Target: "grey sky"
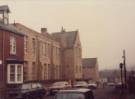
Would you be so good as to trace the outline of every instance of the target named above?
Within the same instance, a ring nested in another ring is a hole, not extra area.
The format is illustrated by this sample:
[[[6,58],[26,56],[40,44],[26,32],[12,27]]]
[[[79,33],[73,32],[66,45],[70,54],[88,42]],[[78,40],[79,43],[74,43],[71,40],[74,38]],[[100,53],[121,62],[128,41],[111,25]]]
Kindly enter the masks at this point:
[[[42,27],[47,27],[49,32],[53,32],[60,31],[61,27],[64,26],[68,32],[68,30],[74,30],[79,29],[81,42],[82,42],[83,52],[83,57],[98,57],[100,69],[118,68],[119,62],[123,61],[122,60],[122,49],[126,49],[127,55],[127,64],[129,67],[135,65],[135,43],[134,45],[135,39],[135,12],[134,14],[135,8],[135,1],[133,0],[0,0],[0,4],[8,4],[11,10],[10,18],[10,22],[14,22],[14,20],[23,24],[38,31],[40,31],[41,26]]]

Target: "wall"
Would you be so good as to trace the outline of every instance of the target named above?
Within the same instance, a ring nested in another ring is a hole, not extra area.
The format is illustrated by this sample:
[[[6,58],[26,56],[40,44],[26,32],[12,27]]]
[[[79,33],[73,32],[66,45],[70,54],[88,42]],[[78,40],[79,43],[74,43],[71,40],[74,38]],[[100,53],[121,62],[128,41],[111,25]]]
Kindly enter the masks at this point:
[[[0,30],[0,60],[3,60],[1,65],[0,66],[0,99],[3,99],[1,98],[6,96],[5,95],[7,91],[6,92],[7,78],[7,63],[8,65],[7,60],[8,59],[10,59],[19,61],[23,62],[24,60],[24,50],[23,52],[24,46],[24,39],[22,35],[20,35],[13,33],[9,31],[4,30]],[[11,55],[10,52],[10,36],[14,36],[16,39],[16,55]]]
[[[83,78],[86,79],[91,79],[95,81],[98,81],[99,79],[98,68],[97,67],[99,66],[95,65],[97,66],[94,66],[90,68],[83,68]]]

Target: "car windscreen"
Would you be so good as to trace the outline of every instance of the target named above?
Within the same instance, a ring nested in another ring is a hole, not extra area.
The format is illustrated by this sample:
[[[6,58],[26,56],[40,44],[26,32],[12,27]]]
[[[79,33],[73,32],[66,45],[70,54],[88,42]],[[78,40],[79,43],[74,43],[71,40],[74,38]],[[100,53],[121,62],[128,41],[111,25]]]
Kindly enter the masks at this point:
[[[23,84],[22,87],[23,90],[31,89],[31,84]]]
[[[85,99],[84,95],[81,93],[59,93],[56,95],[56,99]]]
[[[76,82],[76,84],[77,84],[80,85],[78,84],[83,85],[87,85],[87,83],[85,82]]]
[[[65,82],[57,82],[52,85],[54,86],[58,86],[65,85]]]

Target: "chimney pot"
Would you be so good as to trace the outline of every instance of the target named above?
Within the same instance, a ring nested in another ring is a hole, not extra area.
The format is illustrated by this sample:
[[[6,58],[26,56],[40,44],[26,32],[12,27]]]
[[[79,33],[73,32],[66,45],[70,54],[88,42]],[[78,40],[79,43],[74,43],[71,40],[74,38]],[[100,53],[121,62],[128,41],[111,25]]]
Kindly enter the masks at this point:
[[[47,28],[41,28],[41,33],[47,33]]]

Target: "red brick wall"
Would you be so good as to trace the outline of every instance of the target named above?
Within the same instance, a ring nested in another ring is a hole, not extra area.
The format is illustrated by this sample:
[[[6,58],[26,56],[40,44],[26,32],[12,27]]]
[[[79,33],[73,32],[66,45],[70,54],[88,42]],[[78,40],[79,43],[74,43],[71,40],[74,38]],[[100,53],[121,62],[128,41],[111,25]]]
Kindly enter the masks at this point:
[[[17,35],[13,33],[6,31],[4,31],[5,35],[5,39],[4,37],[5,41],[4,48],[5,48],[5,52],[4,55],[5,53],[5,58],[12,57],[13,58],[17,58],[19,60],[23,60],[24,58],[24,40],[23,36],[19,35]],[[15,36],[16,40],[16,45],[17,47],[16,51],[16,55],[11,55],[10,52],[10,36]]]
[[[2,33],[0,29],[0,60],[2,60]],[[2,66],[0,66],[0,82],[2,79]],[[1,84],[0,83],[0,85],[1,85]]]
[[[11,58],[15,59],[13,58],[15,58],[21,61],[25,60],[24,59],[24,40],[23,36],[15,34],[11,32],[3,30],[0,30],[0,60],[1,60],[3,59],[2,56],[4,55],[4,61],[2,65],[0,65],[0,98],[4,96],[6,95],[4,95],[6,91],[5,92],[6,88],[7,72],[6,60],[5,62],[5,60],[10,57]],[[16,42],[17,49],[15,50],[17,51],[16,55],[12,56],[11,54],[10,56],[10,36],[13,35],[15,36],[17,41]],[[4,38],[4,42],[3,44],[3,40]],[[4,43],[4,48],[3,46]],[[4,50],[4,54],[3,53]]]

